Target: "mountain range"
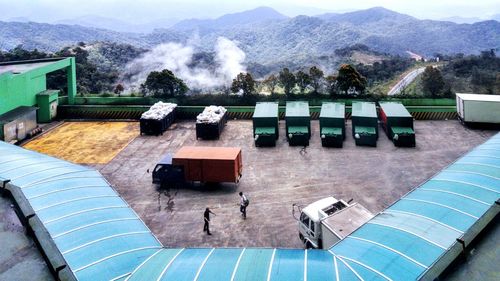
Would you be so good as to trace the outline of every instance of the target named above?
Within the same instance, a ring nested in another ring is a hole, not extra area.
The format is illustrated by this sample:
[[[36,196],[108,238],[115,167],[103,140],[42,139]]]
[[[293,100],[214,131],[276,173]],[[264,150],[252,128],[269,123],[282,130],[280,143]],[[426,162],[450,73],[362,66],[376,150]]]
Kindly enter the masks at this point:
[[[0,22],[0,49],[7,50],[21,44],[24,48],[31,49],[37,48],[46,51],[55,51],[65,46],[81,42],[106,41],[127,44],[142,48],[149,48],[165,42],[176,42],[193,45],[198,51],[211,52],[218,37],[223,36],[238,42],[238,46],[246,53],[248,61],[261,64],[294,62],[301,63],[324,57],[332,56],[337,49],[356,44],[363,44],[378,52],[404,55],[407,50],[425,56],[431,56],[437,53],[460,53],[469,54],[500,47],[500,22],[493,20],[484,21],[472,24],[458,24],[448,21],[421,20],[380,7],[346,13],[331,13],[314,16],[299,16],[290,18],[270,8],[262,7],[253,10],[227,15],[214,19],[194,19],[165,23],[164,28],[157,28],[148,33],[130,32],[138,30],[116,21],[107,23],[109,29],[101,28],[106,20],[102,19],[101,24],[88,27],[87,19],[63,21],[58,24],[49,24],[29,22]],[[123,26],[122,32],[110,30],[118,27]]]

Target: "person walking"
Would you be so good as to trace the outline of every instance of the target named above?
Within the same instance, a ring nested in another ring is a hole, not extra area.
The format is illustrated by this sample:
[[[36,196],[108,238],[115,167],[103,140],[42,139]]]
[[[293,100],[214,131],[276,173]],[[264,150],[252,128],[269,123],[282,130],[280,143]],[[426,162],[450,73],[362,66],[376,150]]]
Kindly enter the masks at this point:
[[[239,192],[240,200],[240,211],[244,219],[246,219],[246,209],[249,204],[249,200],[248,199],[243,193],[244,192]]]
[[[206,231],[208,235],[213,235],[210,233],[209,226],[210,218],[210,214],[213,214],[215,216],[217,215],[214,213],[207,207],[204,213],[204,226],[203,230],[204,232]]]

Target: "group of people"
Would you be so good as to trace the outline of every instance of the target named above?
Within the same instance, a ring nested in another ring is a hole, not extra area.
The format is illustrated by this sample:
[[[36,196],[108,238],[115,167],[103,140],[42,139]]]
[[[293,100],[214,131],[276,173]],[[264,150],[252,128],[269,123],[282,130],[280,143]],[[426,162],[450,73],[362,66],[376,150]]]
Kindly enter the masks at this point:
[[[244,220],[245,218],[246,220],[246,209],[249,204],[249,201],[247,197],[242,193],[244,192],[239,192],[240,200],[239,207],[240,205],[240,212]],[[211,235],[209,228],[210,218],[210,214],[217,215],[213,212],[207,207],[204,213],[204,226],[203,231],[208,233],[206,234]]]

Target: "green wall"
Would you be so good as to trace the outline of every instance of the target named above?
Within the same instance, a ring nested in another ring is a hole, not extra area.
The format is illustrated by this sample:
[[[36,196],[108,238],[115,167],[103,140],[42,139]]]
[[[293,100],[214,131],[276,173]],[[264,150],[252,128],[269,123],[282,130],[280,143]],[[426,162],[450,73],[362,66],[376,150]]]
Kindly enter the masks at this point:
[[[68,80],[68,99],[72,104],[76,91],[76,82],[74,70],[75,68],[75,58],[66,58],[60,60],[54,61],[50,64],[41,66],[19,74],[15,74],[8,72],[0,74],[0,114],[7,112],[21,106],[33,106],[37,104],[36,98],[36,94],[46,90],[46,75],[51,72],[61,69],[66,69]],[[30,63],[43,62],[45,61],[26,61],[22,63]]]

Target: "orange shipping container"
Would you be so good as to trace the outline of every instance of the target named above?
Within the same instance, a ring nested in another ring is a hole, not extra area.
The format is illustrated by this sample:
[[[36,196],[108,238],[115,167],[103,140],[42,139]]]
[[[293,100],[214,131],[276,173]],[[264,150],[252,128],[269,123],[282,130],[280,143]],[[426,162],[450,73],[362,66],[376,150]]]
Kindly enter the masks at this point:
[[[225,147],[194,147],[184,146],[173,157],[172,164],[178,166],[184,166],[185,181],[214,182],[232,182],[237,183],[241,177],[242,171],[242,163],[241,148]]]

